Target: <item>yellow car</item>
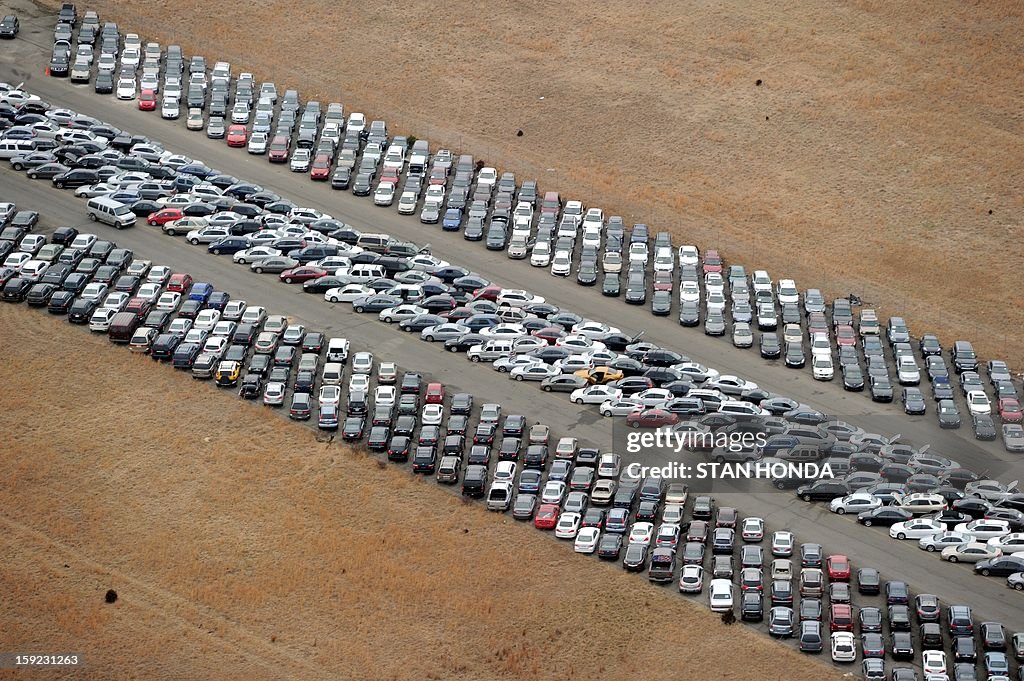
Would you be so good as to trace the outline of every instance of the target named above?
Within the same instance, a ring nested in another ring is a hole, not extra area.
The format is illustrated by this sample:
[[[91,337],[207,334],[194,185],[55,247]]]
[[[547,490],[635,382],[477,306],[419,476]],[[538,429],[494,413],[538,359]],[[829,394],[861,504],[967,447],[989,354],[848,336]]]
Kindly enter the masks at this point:
[[[240,376],[241,364],[236,361],[224,361],[219,364],[215,374],[215,381],[220,386],[232,386],[236,384]]]
[[[624,372],[610,367],[605,366],[588,369],[583,369],[575,372],[575,375],[586,380],[591,384],[605,384],[614,381],[620,380],[624,378]]]

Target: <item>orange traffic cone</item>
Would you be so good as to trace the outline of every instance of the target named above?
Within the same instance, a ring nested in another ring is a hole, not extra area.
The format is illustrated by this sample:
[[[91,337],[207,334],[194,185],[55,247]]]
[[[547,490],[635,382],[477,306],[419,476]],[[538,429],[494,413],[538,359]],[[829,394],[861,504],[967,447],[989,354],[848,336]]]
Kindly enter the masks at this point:
[[[49,76],[50,74],[50,70],[48,66],[45,68],[44,75]]]

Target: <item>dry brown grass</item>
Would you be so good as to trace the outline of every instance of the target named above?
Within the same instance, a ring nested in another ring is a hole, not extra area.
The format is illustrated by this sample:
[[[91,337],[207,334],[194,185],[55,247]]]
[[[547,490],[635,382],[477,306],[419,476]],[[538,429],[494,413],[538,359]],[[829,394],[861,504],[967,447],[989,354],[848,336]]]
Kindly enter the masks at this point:
[[[1022,124],[1024,4],[1003,0],[962,3],[850,1],[756,3],[746,1],[596,5],[575,0],[488,5],[459,0],[444,5],[418,0],[395,5],[304,0],[183,2],[98,0],[91,5],[129,30],[151,30],[163,40],[249,70],[311,96],[386,118],[395,129],[469,152],[634,221],[645,221],[707,248],[720,247],[730,259],[842,295],[854,290],[887,313],[907,315],[916,331],[977,339],[980,351],[1024,361],[1024,350],[1006,342],[1024,322],[1024,307],[1003,305],[1009,274],[1019,268],[1024,208],[1024,128]]]
[[[0,590],[4,595],[0,650],[75,650],[85,654],[92,678],[625,679],[641,668],[658,678],[708,678],[708,668],[722,681],[778,678],[771,670],[783,664],[791,681],[826,681],[840,674],[739,626],[725,628],[703,607],[595,560],[587,560],[532,528],[495,516],[395,467],[343,446],[316,442],[311,432],[237,398],[25,307],[0,306],[1,384],[0,500]],[[114,606],[102,603],[110,587],[120,595]]]

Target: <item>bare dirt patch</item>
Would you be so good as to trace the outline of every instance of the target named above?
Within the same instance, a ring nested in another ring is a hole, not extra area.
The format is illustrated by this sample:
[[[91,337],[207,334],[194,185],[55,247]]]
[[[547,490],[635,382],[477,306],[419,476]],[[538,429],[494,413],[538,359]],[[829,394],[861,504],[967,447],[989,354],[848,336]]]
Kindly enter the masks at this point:
[[[888,313],[908,316],[914,331],[975,339],[981,352],[1024,361],[1024,351],[1011,342],[1024,321],[1024,307],[1004,303],[1024,251],[1024,123],[1020,115],[1024,93],[1024,4],[1003,0],[970,3],[884,2],[877,0],[759,3],[741,1],[604,5],[530,1],[483,6],[472,2],[340,3],[226,0],[218,3],[98,0],[90,5],[122,26],[235,65],[324,101],[336,100],[390,122],[394,129],[462,150],[638,222],[647,222],[706,248],[721,247],[727,258],[842,295],[853,290]]]
[[[35,311],[7,305],[0,307],[1,384],[0,501],[0,590],[4,595],[0,650],[73,650],[85,654],[89,678],[517,679],[634,678],[638,669],[659,678],[707,678],[709,668],[723,681],[774,678],[781,667],[792,681],[838,680],[840,674],[739,625],[726,627],[700,605],[611,566],[577,556],[564,543],[452,496],[426,481],[346,447],[315,442],[312,432],[222,391]],[[108,589],[118,592],[115,604],[105,603]]]

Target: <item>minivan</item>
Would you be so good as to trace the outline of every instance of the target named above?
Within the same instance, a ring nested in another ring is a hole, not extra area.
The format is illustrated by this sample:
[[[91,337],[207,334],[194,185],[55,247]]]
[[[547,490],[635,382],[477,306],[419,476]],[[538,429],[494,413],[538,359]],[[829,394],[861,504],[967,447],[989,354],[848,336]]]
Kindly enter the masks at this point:
[[[0,141],[0,159],[9,160],[15,156],[26,155],[37,150],[37,144],[36,140],[5,139]]]
[[[108,332],[108,336],[112,342],[121,343],[130,343],[135,332],[138,328],[141,322],[137,314],[133,312],[124,311],[126,312],[118,312],[111,320]]]
[[[105,197],[96,197],[89,200],[87,204],[87,214],[91,220],[105,223],[119,229],[135,226],[136,215],[124,204]]]
[[[371,251],[383,254],[387,251],[391,238],[385,234],[363,233],[357,239],[356,244],[362,248]]]

